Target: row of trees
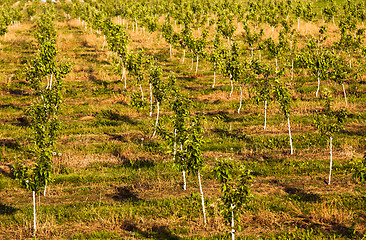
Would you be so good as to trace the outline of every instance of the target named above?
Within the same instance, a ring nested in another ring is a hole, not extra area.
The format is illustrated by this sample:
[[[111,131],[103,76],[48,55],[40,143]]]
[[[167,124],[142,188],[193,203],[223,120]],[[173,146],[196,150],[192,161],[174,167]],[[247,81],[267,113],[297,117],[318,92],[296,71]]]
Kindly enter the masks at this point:
[[[64,62],[60,62],[56,58],[58,52],[56,46],[56,33],[53,21],[54,19],[54,9],[49,7],[44,7],[43,12],[37,21],[37,28],[35,35],[38,45],[38,53],[26,68],[26,79],[33,91],[34,102],[26,111],[32,131],[33,141],[32,153],[35,162],[31,168],[29,164],[14,164],[14,175],[25,188],[33,192],[34,220],[34,236],[36,232],[36,218],[35,197],[43,188],[43,194],[45,197],[47,186],[52,178],[51,174],[52,170],[52,159],[56,154],[55,142],[58,136],[58,131],[60,127],[59,117],[59,113],[62,103],[62,91],[63,85],[62,80],[71,70],[71,64]]]

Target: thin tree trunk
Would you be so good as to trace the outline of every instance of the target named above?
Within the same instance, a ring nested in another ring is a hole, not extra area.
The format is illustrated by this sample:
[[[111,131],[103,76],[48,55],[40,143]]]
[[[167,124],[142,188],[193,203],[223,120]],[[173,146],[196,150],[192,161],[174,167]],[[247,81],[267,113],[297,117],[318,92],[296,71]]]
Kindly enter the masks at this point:
[[[138,85],[140,86],[141,96],[141,100],[144,101],[144,96],[141,83]]]
[[[261,50],[259,50],[259,62],[261,62]]]
[[[330,167],[329,176],[328,185],[332,184],[331,183],[331,179],[332,165],[332,139],[334,138],[330,137]]]
[[[191,50],[192,61],[191,68],[191,72],[193,69],[194,60],[193,57],[193,51]]]
[[[276,72],[276,76],[277,75],[278,69],[278,65],[277,56],[275,56],[275,60],[276,70],[275,68]]]
[[[231,225],[232,231],[231,229],[232,240],[235,240],[235,232],[234,225],[235,227],[234,222],[234,209],[235,207],[232,203],[231,206]]]
[[[318,70],[318,87],[316,93],[316,97],[318,97],[318,95],[320,88],[320,73]]]
[[[186,181],[186,176],[184,168],[182,172],[183,176],[183,189],[186,190],[186,184],[187,186]],[[180,143],[180,147],[182,152],[183,152],[183,147],[182,143]]]
[[[169,44],[170,52],[170,58],[172,58],[172,48],[171,44]]]
[[[300,27],[299,28],[300,24],[300,18],[297,19],[298,25],[298,31]]]
[[[253,60],[254,56],[254,51],[252,47],[251,49],[251,60]]]
[[[294,61],[292,58],[291,67],[291,79],[290,86],[292,82],[293,82],[294,70]]]
[[[33,192],[33,215],[34,231],[33,235],[35,238],[36,232],[36,195],[34,190]]]
[[[266,130],[267,116],[267,99],[265,99],[265,111],[264,118],[265,116],[264,123],[264,130]]]
[[[242,105],[242,88],[240,84],[239,88],[240,86],[240,104],[238,109],[238,113],[239,115]]]
[[[44,191],[43,195],[46,196],[47,184],[45,184]]]
[[[159,101],[157,101],[157,116],[155,124],[155,129],[152,136],[153,138],[155,136],[158,123],[159,115]]]
[[[293,154],[294,150],[293,149],[292,138],[291,133],[291,129],[289,116],[287,116],[288,124],[289,136],[290,140],[291,154]]]
[[[174,161],[176,161],[176,135],[177,129],[174,129],[174,148],[173,146],[174,150]]]
[[[195,73],[197,76],[198,68],[199,56],[197,53],[196,60],[197,58],[196,63],[196,69]]]
[[[123,66],[123,69],[122,78],[124,78],[124,88],[126,89],[127,88],[127,84],[126,71],[124,64],[122,62]]]
[[[216,71],[214,69],[214,75],[212,88],[216,87],[215,86],[216,75]],[[215,64],[215,63],[214,62],[214,64]]]
[[[342,86],[345,100],[345,105],[347,108],[347,100],[345,88],[344,83],[342,83]]]
[[[206,219],[206,215],[205,206],[204,197],[202,189],[201,179],[200,177],[200,173],[198,170],[198,178],[200,191],[202,203],[203,214],[204,220],[204,225],[205,227],[207,222]]]
[[[233,91],[233,83],[232,76],[230,73],[230,77],[231,89],[230,96],[229,94],[230,98],[231,98]]]
[[[183,49],[183,57],[182,64],[184,64],[185,58],[185,49]]]
[[[351,57],[350,53],[348,54],[349,56],[349,67],[352,68]]]
[[[150,104],[151,102],[150,107],[150,115],[149,113],[150,117],[152,116],[153,106],[152,97],[153,99],[152,92],[152,87],[151,83],[149,84],[150,90]]]

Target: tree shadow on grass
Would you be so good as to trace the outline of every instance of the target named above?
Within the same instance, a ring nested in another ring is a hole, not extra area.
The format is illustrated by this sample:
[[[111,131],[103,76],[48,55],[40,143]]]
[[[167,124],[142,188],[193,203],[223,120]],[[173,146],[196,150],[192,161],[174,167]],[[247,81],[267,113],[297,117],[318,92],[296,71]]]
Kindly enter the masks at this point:
[[[0,215],[13,215],[17,210],[16,208],[2,204],[1,202],[0,205]]]
[[[149,226],[147,230],[141,230],[138,226],[137,228],[136,224],[131,221],[124,221],[121,226],[121,228],[127,231],[130,231],[132,235],[136,234],[145,238],[157,239],[166,240],[177,240],[181,239],[181,238],[175,235],[169,230],[168,226],[162,225],[156,225],[156,224],[150,227]]]
[[[286,185],[281,185],[284,187],[284,191],[289,194],[291,198],[298,201],[307,202],[317,202],[321,201],[321,197],[318,194],[310,193],[307,192],[302,189]]]
[[[131,187],[127,186],[122,186],[124,187],[116,187],[117,192],[114,194],[107,194],[106,196],[111,198],[116,201],[121,202],[127,201],[131,201],[135,202],[141,200],[141,199],[137,197],[137,194],[132,191]]]

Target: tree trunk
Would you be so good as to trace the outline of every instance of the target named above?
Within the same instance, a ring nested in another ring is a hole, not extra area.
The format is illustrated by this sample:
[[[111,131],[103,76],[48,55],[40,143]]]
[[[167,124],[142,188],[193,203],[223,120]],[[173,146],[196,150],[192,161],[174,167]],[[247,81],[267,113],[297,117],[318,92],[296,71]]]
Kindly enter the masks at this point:
[[[196,63],[196,69],[195,73],[197,76],[198,68],[199,56],[197,53],[196,60],[197,58]]]
[[[122,78],[124,78],[124,88],[126,89],[127,88],[127,84],[126,71],[124,64],[122,62],[123,66],[123,69]]]
[[[318,70],[318,87],[316,93],[316,97],[318,97],[318,95],[320,88],[320,73]]]
[[[231,98],[233,91],[233,83],[232,76],[230,73],[230,77],[231,89],[230,96],[229,94],[230,98]]]
[[[141,100],[144,101],[144,96],[141,83],[138,85],[140,86],[141,94]]]
[[[36,232],[36,195],[34,190],[33,192],[33,215],[34,231],[33,235],[35,238]]]
[[[183,57],[182,64],[184,64],[185,58],[185,49],[183,49]]]
[[[152,116],[153,106],[152,97],[153,99],[152,92],[152,88],[151,83],[149,84],[150,90],[150,115],[149,113],[150,117]]]
[[[102,52],[104,49],[105,44],[106,42],[106,38],[104,34],[103,46],[102,47]]]
[[[261,50],[259,50],[259,62],[261,62]]]
[[[170,52],[170,58],[172,58],[172,48],[171,44],[169,44]]]
[[[152,136],[153,138],[155,136],[158,123],[159,115],[159,101],[157,101],[157,116],[155,124],[155,129]]]
[[[297,19],[298,25],[298,31],[300,27],[299,28],[300,24],[300,18]]]
[[[174,147],[174,161],[176,161],[176,135],[177,129],[174,129],[174,144],[173,149]]]
[[[232,240],[235,240],[235,236],[234,221],[234,209],[235,207],[232,203],[231,206],[231,225],[232,231],[231,229]]]
[[[294,69],[294,61],[292,58],[291,67],[291,79],[290,86],[293,81]]]
[[[267,115],[267,99],[265,99],[265,111],[264,118],[265,116],[264,123],[264,130],[266,130]]]
[[[292,155],[294,151],[293,148],[292,139],[291,132],[290,121],[289,116],[287,116],[288,124],[289,136],[290,140],[291,154]]]
[[[206,217],[205,206],[204,197],[202,189],[201,179],[200,177],[200,173],[198,170],[198,178],[200,191],[202,203],[203,214],[204,222],[204,226],[206,226],[207,220],[206,222]]]
[[[43,195],[46,196],[47,186],[47,184],[45,184],[44,191]]]
[[[193,51],[191,50],[192,61],[191,68],[191,72],[193,69],[194,60],[193,57]]]
[[[216,62],[214,62],[214,75],[212,88],[216,87],[215,86],[216,74],[216,69],[215,71],[216,67]]]
[[[278,65],[277,56],[275,56],[275,63],[276,67],[275,70],[277,76],[278,69]]]
[[[330,137],[330,167],[329,176],[328,185],[332,184],[331,183],[331,179],[332,165],[332,139],[334,138]]]
[[[253,60],[254,56],[254,52],[252,51],[254,51],[252,47],[251,49],[251,60]]]
[[[351,57],[350,53],[348,54],[349,56],[349,67],[352,68]]]
[[[347,108],[347,100],[345,88],[344,83],[342,83],[342,86],[345,100],[345,105]]]
[[[240,84],[239,88],[240,86],[240,104],[238,109],[238,113],[239,115],[242,105],[242,88]]]
[[[186,181],[186,176],[184,168],[182,172],[183,176],[183,189],[186,190],[186,184],[187,186]],[[183,147],[182,143],[180,143],[180,147],[182,152],[183,152]]]

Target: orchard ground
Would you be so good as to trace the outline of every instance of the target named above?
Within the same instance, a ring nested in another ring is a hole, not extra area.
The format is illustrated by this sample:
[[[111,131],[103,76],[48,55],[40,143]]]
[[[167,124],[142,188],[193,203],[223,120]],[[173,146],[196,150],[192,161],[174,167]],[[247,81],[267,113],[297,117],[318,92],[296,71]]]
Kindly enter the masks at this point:
[[[366,186],[351,179],[351,160],[362,157],[366,149],[366,94],[365,76],[346,83],[350,116],[343,130],[334,137],[334,166],[332,185],[326,184],[329,167],[329,152],[328,139],[322,137],[312,124],[314,110],[322,108],[323,100],[315,97],[316,81],[311,75],[296,72],[290,89],[293,99],[291,120],[295,153],[290,156],[287,122],[281,113],[277,103],[270,103],[268,110],[267,130],[263,130],[264,116],[264,107],[252,98],[252,93],[244,88],[243,108],[239,115],[236,111],[239,104],[239,91],[236,86],[233,96],[229,98],[230,80],[217,75],[216,88],[212,88],[213,73],[208,61],[200,61],[198,75],[191,70],[190,53],[186,57],[186,62],[181,65],[182,51],[173,48],[173,59],[169,58],[169,47],[157,32],[148,39],[148,33],[127,31],[131,38],[129,49],[143,48],[162,63],[165,77],[172,71],[176,73],[178,85],[195,100],[194,112],[202,112],[206,115],[204,155],[207,164],[202,173],[203,186],[208,214],[208,224],[204,228],[196,176],[189,176],[187,191],[182,190],[182,175],[174,163],[172,155],[167,153],[167,144],[159,137],[151,138],[155,117],[149,117],[149,108],[138,111],[130,106],[130,93],[140,91],[128,74],[128,89],[124,88],[119,76],[115,75],[106,50],[102,50],[103,39],[94,32],[85,31],[79,20],[65,20],[56,22],[59,57],[73,63],[73,70],[65,80],[64,104],[61,119],[63,124],[54,161],[54,177],[46,197],[37,197],[38,239],[148,239],[228,239],[228,229],[219,213],[218,200],[220,196],[219,185],[211,170],[218,159],[229,158],[239,161],[252,169],[255,176],[252,187],[252,196],[241,217],[242,231],[236,234],[240,239],[275,238],[283,237],[294,238],[309,237],[310,239],[339,238],[361,239],[366,233]],[[1,37],[0,110],[0,165],[0,239],[31,239],[32,227],[32,194],[21,188],[11,176],[11,165],[18,161],[31,162],[29,151],[31,139],[24,111],[33,101],[32,94],[22,74],[24,67],[38,50],[33,35],[34,23],[21,23],[11,27],[6,37]],[[332,90],[336,95],[333,107],[337,109],[345,108],[341,86],[329,81],[322,82],[322,86]],[[161,107],[161,125],[171,112],[167,103]],[[320,23],[308,24],[306,31],[317,33]],[[337,37],[335,27],[330,23],[330,41]],[[269,37],[272,30],[268,27],[265,31],[265,37]],[[143,88],[147,96],[149,87],[146,83]]]

